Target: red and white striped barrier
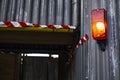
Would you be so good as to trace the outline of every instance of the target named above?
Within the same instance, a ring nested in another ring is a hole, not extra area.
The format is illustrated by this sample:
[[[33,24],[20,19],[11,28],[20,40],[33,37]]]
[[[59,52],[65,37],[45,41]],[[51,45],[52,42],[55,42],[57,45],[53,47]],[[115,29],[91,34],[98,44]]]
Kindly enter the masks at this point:
[[[79,42],[76,47],[77,48],[82,44],[88,40],[89,38],[89,37],[86,33],[85,36],[81,38]]]
[[[7,21],[3,22],[0,22],[0,27],[24,27],[22,28],[27,27],[38,27],[45,28],[58,29],[62,29],[60,28],[67,29],[76,29],[76,27],[75,26],[63,25],[45,25],[35,24],[23,22],[18,22],[10,21],[6,22]]]

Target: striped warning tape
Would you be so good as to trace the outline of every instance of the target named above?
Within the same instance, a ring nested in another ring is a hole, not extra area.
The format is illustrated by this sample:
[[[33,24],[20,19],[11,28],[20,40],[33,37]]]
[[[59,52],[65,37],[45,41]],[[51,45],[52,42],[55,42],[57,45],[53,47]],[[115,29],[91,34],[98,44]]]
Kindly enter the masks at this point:
[[[22,28],[27,27],[38,27],[45,28],[58,29],[62,28],[63,29],[76,29],[76,27],[75,26],[63,25],[45,25],[35,24],[23,22],[7,21],[9,22],[4,21],[6,22],[0,22],[0,27],[24,27]]]
[[[86,33],[85,36],[81,38],[76,47],[77,48],[82,44],[88,40],[89,38],[89,37]]]

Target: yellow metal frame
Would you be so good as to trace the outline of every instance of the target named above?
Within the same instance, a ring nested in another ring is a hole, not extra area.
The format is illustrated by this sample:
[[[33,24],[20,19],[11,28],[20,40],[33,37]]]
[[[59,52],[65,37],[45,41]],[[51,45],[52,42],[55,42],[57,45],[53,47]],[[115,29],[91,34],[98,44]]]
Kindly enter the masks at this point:
[[[13,27],[0,27],[0,32],[1,30],[4,31],[26,31],[30,32],[28,31],[33,32],[60,32],[69,33],[73,33],[74,31],[74,29],[54,29],[48,28],[34,27],[24,27],[26,28],[16,27],[17,28]]]
[[[74,29],[53,29],[49,28],[33,27],[24,27],[26,28],[18,27],[0,27],[0,43],[12,43],[27,44],[55,44],[55,45],[59,44],[64,45],[65,43],[65,45],[69,44],[73,44],[73,36],[75,33]]]

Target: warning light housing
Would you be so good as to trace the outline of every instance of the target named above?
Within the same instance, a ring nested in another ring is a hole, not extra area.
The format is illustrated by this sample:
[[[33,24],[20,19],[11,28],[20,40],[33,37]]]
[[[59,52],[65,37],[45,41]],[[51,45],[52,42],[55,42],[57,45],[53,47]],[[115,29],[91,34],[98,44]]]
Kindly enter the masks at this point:
[[[108,34],[107,30],[108,32],[107,19],[107,13],[105,9],[96,9],[92,10],[92,35],[93,39],[98,40],[106,40],[107,38],[107,32]]]

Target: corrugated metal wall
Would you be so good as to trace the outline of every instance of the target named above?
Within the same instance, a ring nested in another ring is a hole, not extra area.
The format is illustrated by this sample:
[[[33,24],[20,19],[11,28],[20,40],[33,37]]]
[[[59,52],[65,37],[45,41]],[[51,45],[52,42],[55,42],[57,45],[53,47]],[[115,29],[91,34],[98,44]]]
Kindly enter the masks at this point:
[[[77,2],[77,1],[81,2],[78,0],[0,0],[0,21],[22,21],[35,23],[46,24],[68,24],[73,25],[71,24],[77,25],[75,24],[80,24],[78,20],[81,18],[79,17],[78,16],[80,12],[81,11],[76,8],[80,8],[76,6]]]
[[[90,38],[87,44],[86,42],[83,46],[80,46],[78,50],[78,54],[76,56],[76,75],[75,80],[120,80],[120,63],[119,50],[120,50],[119,46],[120,42],[119,44],[120,37],[119,39],[120,23],[120,0],[81,0],[82,4],[81,2],[81,33],[82,37],[86,32],[88,34]],[[105,51],[101,51],[98,46],[97,42],[91,37],[91,10],[97,8],[105,8],[107,10],[108,24],[108,39],[106,49]]]

